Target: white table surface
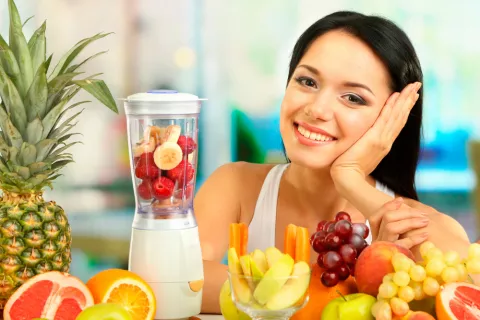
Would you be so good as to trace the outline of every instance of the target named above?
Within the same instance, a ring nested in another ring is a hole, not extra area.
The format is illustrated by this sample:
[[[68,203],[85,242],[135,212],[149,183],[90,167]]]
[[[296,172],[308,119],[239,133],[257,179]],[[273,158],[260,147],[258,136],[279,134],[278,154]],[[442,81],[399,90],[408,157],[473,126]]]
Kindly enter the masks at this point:
[[[198,316],[196,316],[202,320],[224,320],[224,317],[221,315],[213,315],[201,314]]]

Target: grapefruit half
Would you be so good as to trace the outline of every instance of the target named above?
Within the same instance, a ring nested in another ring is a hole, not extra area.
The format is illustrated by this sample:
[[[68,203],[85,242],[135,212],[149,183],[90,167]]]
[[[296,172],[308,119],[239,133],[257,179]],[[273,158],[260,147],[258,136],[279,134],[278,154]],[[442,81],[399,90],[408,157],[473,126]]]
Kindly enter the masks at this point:
[[[472,284],[459,282],[445,284],[442,290],[436,295],[436,314],[438,320],[469,320],[480,319],[480,287]]]
[[[9,299],[6,304],[4,310],[4,320],[14,320],[40,318],[70,320],[75,320],[80,312],[94,304],[93,297],[86,285],[77,278],[66,273],[62,273],[57,271],[52,271],[34,276],[21,285]]]

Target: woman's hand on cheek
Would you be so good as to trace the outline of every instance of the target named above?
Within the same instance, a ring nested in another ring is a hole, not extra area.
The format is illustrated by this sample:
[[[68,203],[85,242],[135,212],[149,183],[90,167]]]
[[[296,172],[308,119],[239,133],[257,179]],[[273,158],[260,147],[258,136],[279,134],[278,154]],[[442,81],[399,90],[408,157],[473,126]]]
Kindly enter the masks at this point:
[[[389,241],[403,246],[409,249],[422,243],[428,239],[428,233],[421,230],[426,228],[430,221],[427,214],[412,208],[405,204],[400,197],[387,203],[369,219],[373,241]]]
[[[371,128],[354,144],[346,151],[336,159],[331,168],[331,174],[334,181],[351,178],[351,174],[360,175],[364,178],[371,173],[390,150],[393,143],[406,123],[410,112],[417,100],[419,95],[417,93],[422,84],[417,82],[406,86],[401,93],[393,93],[387,100],[379,116]]]

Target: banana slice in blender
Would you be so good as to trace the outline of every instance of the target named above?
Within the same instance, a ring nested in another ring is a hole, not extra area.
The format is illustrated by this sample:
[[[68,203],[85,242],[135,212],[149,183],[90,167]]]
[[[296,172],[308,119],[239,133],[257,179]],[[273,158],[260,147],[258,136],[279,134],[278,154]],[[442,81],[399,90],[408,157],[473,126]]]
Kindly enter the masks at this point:
[[[178,125],[170,125],[166,128],[164,136],[164,140],[162,143],[166,142],[170,142],[177,143],[178,140],[181,134],[181,127]]]
[[[139,157],[144,153],[153,152],[155,149],[156,145],[155,138],[151,137],[150,138],[148,141],[149,142],[143,142],[139,144],[135,147],[133,151],[134,157]]]
[[[148,126],[144,132],[144,140],[148,140],[153,137],[157,146],[161,144],[164,136],[165,136],[165,134],[166,128],[164,128],[156,126]]]
[[[183,157],[182,150],[179,145],[175,142],[166,141],[158,147],[156,149],[154,153],[154,161],[157,167],[162,170],[169,170],[175,168],[181,161]]]

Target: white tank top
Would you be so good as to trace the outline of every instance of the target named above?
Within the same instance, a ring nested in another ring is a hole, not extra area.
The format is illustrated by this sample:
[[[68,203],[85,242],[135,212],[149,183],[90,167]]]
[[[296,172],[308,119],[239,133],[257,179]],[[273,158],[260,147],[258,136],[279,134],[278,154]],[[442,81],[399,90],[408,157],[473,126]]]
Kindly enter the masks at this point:
[[[264,250],[269,247],[275,246],[275,236],[276,214],[278,194],[281,178],[285,169],[287,168],[289,164],[280,164],[272,168],[266,176],[257,201],[252,221],[249,226],[249,231],[248,252],[251,252],[256,249]],[[377,180],[376,185],[377,189],[394,198],[394,192],[386,186],[378,181]],[[372,240],[371,232],[366,240],[370,244]],[[368,227],[369,225],[368,219],[366,223]]]

